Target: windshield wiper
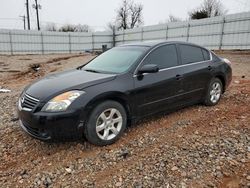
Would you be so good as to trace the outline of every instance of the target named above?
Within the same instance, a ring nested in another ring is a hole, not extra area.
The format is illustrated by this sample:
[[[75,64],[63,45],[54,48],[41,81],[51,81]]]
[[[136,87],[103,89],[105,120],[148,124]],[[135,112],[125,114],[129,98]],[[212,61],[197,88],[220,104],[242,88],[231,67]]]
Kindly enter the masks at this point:
[[[101,72],[91,69],[82,69],[85,71],[96,73],[100,73]]]

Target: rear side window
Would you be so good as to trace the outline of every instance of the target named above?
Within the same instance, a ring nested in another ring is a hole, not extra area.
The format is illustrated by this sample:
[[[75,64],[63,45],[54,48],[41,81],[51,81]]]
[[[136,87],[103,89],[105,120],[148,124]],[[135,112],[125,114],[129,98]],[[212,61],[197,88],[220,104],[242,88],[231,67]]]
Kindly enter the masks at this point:
[[[154,64],[158,65],[159,69],[162,69],[171,67],[176,66],[178,65],[178,61],[176,47],[175,45],[167,45],[159,47],[149,54],[144,61],[144,64]]]
[[[181,45],[183,44],[179,45],[180,49],[181,56],[182,62],[183,64],[187,64],[197,62],[204,61],[203,53],[201,48],[195,46],[187,45]]]
[[[203,56],[205,61],[210,60],[210,54],[207,50],[203,49],[202,50]]]
[[[210,53],[212,54],[212,58],[214,62],[215,61],[216,62],[221,60],[218,56],[213,53],[215,52]]]

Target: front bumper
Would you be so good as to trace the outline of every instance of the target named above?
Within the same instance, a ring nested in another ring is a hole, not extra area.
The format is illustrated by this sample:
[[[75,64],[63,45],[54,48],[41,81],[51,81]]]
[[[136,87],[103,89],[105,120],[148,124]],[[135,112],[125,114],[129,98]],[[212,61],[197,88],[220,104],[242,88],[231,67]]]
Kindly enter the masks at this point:
[[[65,112],[55,113],[37,112],[37,113],[25,111],[26,110],[18,110],[18,114],[20,122],[20,125],[23,130],[31,136],[37,139],[45,141],[50,140],[59,140],[78,139],[82,137],[83,135],[83,127],[84,123],[81,119],[81,110],[74,110]]]

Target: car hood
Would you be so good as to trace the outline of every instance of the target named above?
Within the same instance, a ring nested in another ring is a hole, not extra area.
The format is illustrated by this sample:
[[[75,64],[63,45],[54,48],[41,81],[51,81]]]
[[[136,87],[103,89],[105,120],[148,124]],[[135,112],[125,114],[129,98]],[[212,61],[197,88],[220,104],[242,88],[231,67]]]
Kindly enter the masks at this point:
[[[75,69],[77,70],[71,70],[59,73],[49,75],[33,83],[27,88],[25,92],[29,95],[39,99],[40,100],[44,100],[49,97],[54,96],[68,90],[80,90],[85,88],[91,86],[105,82],[109,81],[115,78],[115,74],[105,74],[89,72],[83,70],[79,70]]]

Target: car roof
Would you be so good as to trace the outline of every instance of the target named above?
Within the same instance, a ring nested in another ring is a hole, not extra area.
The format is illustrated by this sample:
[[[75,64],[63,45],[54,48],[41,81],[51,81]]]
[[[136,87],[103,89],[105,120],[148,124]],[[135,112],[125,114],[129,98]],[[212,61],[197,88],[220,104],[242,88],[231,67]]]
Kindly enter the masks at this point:
[[[119,47],[132,46],[139,46],[150,47],[154,47],[159,45],[168,44],[187,44],[197,46],[203,48],[205,47],[199,46],[199,45],[187,42],[179,41],[173,41],[159,40],[161,41],[157,40],[153,40],[155,41],[145,41],[141,42],[129,43],[120,45]]]

